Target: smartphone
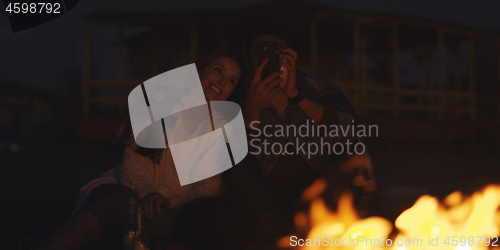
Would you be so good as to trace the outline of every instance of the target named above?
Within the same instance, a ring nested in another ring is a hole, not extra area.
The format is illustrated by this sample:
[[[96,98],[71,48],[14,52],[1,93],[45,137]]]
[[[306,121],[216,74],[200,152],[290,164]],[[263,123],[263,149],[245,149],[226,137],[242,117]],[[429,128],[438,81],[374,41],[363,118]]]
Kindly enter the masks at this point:
[[[279,61],[279,54],[275,53],[279,50],[279,43],[277,42],[259,42],[257,45],[257,50],[258,62],[259,66],[260,64],[264,59],[268,58],[269,60],[263,69],[261,73],[261,79],[263,79],[269,75],[275,72],[280,70]]]

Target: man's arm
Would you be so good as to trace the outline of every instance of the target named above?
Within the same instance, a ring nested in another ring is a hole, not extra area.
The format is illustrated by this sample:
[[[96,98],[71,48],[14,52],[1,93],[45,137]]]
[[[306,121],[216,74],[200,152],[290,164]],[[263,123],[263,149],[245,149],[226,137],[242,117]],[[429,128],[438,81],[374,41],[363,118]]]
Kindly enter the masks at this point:
[[[290,99],[292,99],[298,95],[299,93],[296,82],[297,75],[297,71],[295,65],[297,57],[297,53],[292,49],[288,48],[280,51],[280,57],[284,58],[282,66],[287,70],[288,76],[286,77],[287,81],[280,84],[280,86],[288,97]],[[325,107],[321,104],[311,99],[306,97],[296,105],[315,123],[319,122],[323,118]],[[340,118],[336,117],[338,123],[340,123]]]
[[[307,97],[300,101],[297,105],[307,116],[307,117],[313,121],[313,123],[317,123],[323,119],[324,119],[323,115],[331,115],[333,116],[328,118],[333,121],[333,124],[340,124],[340,119],[337,114],[330,112],[325,112],[325,106]],[[293,97],[295,97],[299,93],[297,92]],[[294,98],[289,98],[292,99]]]
[[[283,73],[281,70],[273,73],[261,80],[261,73],[268,60],[269,59],[265,59],[258,67],[249,86],[247,90],[247,100],[244,106],[243,113],[244,122],[246,127],[249,128],[251,123],[256,121],[260,121],[260,115],[261,111],[265,109],[276,92],[277,92],[279,84],[282,82],[282,78],[277,77]]]

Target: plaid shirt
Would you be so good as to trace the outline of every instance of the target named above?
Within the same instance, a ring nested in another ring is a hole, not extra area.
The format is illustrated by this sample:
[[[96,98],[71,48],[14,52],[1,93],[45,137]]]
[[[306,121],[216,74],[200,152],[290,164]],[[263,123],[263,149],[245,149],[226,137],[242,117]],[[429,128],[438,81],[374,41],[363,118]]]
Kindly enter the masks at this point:
[[[331,81],[327,79],[319,78],[310,76],[301,71],[297,68],[297,84],[305,89],[310,93],[314,95],[320,96],[319,100],[315,100],[320,103],[328,106],[337,111],[341,112],[348,113],[354,117],[356,117],[355,112],[349,100],[339,88]]]
[[[308,98],[322,104],[325,108],[324,114],[320,121],[315,121],[314,126],[305,113],[297,106],[290,103],[286,108],[283,116],[279,116],[277,110],[270,104],[261,112],[259,128],[261,132],[266,128],[266,133],[274,135],[278,133],[280,128],[286,128],[291,125],[300,130],[305,125],[310,128],[314,129],[320,125],[324,125],[328,128],[332,124],[341,125],[354,125],[353,121],[356,121],[356,115],[350,102],[340,89],[330,80],[313,77],[306,74],[298,69],[297,78],[297,87],[306,90]],[[312,144],[319,145],[323,143],[328,143],[332,145],[338,142],[344,143],[348,139],[355,142],[361,138],[344,138],[324,136],[300,136],[300,134],[280,136],[265,136],[264,133],[257,134],[258,131],[248,131],[249,152],[255,155],[260,162],[264,177],[268,176],[278,161],[282,154],[278,154],[271,148],[276,144],[280,144],[284,147],[287,143],[292,143],[297,154],[301,155],[306,162],[319,172],[324,172],[331,165],[332,159],[338,157],[331,153],[322,153],[311,155],[307,146],[302,151],[297,149],[302,145],[308,145]],[[336,124],[340,120],[340,124]]]

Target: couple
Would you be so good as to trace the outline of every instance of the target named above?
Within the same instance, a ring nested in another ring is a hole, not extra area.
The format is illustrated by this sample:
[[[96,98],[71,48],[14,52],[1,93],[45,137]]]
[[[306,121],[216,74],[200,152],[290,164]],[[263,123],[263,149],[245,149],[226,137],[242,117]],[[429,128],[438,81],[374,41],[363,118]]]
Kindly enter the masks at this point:
[[[172,234],[176,213],[182,211],[184,206],[195,210],[207,208],[206,204],[198,202],[202,197],[212,197],[231,194],[238,197],[251,210],[264,210],[263,214],[269,214],[272,209],[279,207],[276,213],[281,213],[281,209],[296,200],[302,191],[324,172],[330,158],[319,155],[310,158],[298,153],[284,152],[280,154],[249,153],[242,162],[226,172],[195,183],[181,187],[169,149],[148,149],[138,146],[135,142],[131,131],[130,120],[125,119],[121,123],[112,141],[125,147],[122,162],[113,169],[84,186],[73,216],[56,230],[46,242],[34,249],[80,249],[108,239],[123,226],[128,214],[130,200],[134,199],[140,203],[148,224],[164,223],[149,230],[152,234],[167,238]],[[241,104],[249,141],[255,137],[252,133],[266,125],[292,125],[299,126],[305,122],[329,125],[350,121],[354,116],[354,112],[348,100],[333,83],[306,75],[296,68],[297,53],[287,45],[286,36],[273,26],[255,30],[247,46],[248,58],[253,74],[250,81],[246,84],[242,76],[244,64],[231,51],[224,49],[217,50],[200,58],[195,62],[206,100],[210,101],[225,100],[232,96],[233,100]],[[261,72],[267,62],[257,63],[257,44],[262,41],[278,41],[280,48],[281,70],[261,79]],[[258,147],[262,147],[265,140],[283,145],[291,138],[263,138]],[[239,92],[245,92],[244,97],[236,97]],[[194,217],[188,212],[186,217]],[[176,224],[183,223],[178,220]]]

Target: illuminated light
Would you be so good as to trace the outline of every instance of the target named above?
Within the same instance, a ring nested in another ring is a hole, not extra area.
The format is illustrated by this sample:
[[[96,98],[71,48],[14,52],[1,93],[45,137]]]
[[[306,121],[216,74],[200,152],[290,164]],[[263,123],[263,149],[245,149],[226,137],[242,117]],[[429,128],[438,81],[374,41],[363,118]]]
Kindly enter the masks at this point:
[[[301,213],[297,213],[294,217],[294,222],[296,226],[299,230],[306,230],[308,221],[307,220],[307,215],[305,213],[299,212]]]
[[[282,248],[286,248],[291,246],[290,239],[292,236],[293,235],[289,235],[287,236],[286,236],[278,240],[277,245],[278,247]]]
[[[449,195],[445,198],[444,203],[449,206],[452,206],[457,205],[462,202],[463,197],[461,192],[457,191]]]
[[[296,215],[295,222],[302,235],[307,235],[307,239],[322,239],[325,235],[331,239],[346,239],[359,237],[363,242],[357,246],[331,246],[304,246],[300,249],[333,249],[376,250],[382,249],[405,250],[441,249],[458,250],[488,250],[485,239],[479,245],[480,236],[487,237],[492,242],[492,237],[500,235],[500,185],[491,185],[475,193],[470,197],[465,197],[459,192],[452,193],[441,203],[434,197],[427,195],[420,197],[411,208],[404,211],[396,220],[395,225],[400,234],[389,236],[392,229],[392,224],[384,218],[376,217],[370,217],[365,219],[359,218],[354,207],[352,194],[346,193],[340,196],[336,212],[329,210],[320,195],[326,187],[326,182],[323,180],[312,185],[304,194],[305,200],[311,200],[309,214],[300,213]],[[290,247],[289,235],[278,242],[287,242],[288,245],[277,244],[283,248]],[[393,245],[389,246],[383,239],[390,239]],[[373,245],[367,244],[366,239],[371,239]],[[378,242],[384,244],[377,246]],[[433,243],[429,242],[436,239]]]
[[[454,249],[457,250],[471,250],[471,247],[467,245],[463,246],[459,246],[456,248]]]
[[[306,201],[310,201],[316,197],[318,197],[326,188],[327,184],[325,179],[319,179],[313,183],[310,187],[306,189],[302,195],[302,199]]]

